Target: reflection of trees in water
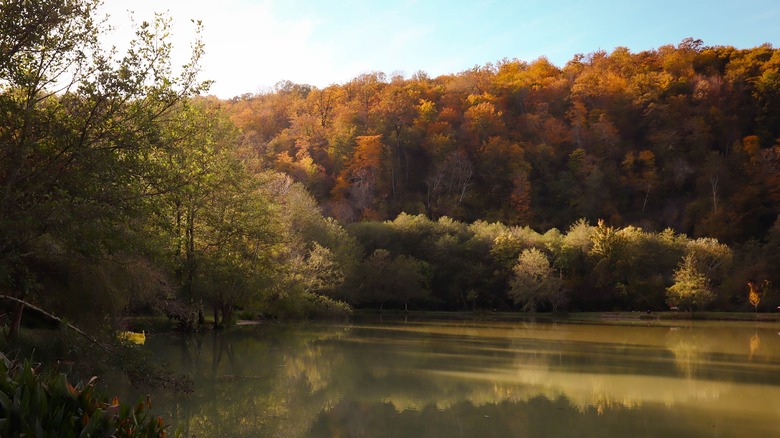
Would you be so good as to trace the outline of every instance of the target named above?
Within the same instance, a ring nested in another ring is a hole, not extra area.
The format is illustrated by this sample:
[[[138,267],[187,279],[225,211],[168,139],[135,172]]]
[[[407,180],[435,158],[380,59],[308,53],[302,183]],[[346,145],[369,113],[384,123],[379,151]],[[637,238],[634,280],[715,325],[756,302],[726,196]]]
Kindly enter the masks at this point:
[[[600,414],[612,409],[633,409],[641,406],[648,396],[653,397],[657,394],[657,383],[641,376],[621,375],[597,372],[579,372],[575,369],[565,370],[553,365],[557,358],[555,354],[550,356],[524,357],[516,363],[515,376],[496,376],[495,378],[504,380],[504,385],[494,385],[494,392],[497,397],[494,401],[524,402],[541,395],[549,399],[566,398],[573,408],[582,413],[592,410]]]
[[[318,418],[306,436],[315,437],[420,437],[540,437],[544,436],[565,437],[571,436],[584,437],[622,436],[641,437],[682,436],[701,436],[701,426],[685,417],[685,413],[669,410],[661,406],[652,406],[641,411],[618,407],[598,412],[596,408],[579,409],[565,397],[549,398],[542,396],[536,396],[523,401],[502,401],[477,405],[467,401],[461,401],[445,408],[439,408],[432,404],[419,409],[400,409],[391,402],[364,402],[344,401]]]
[[[634,386],[630,376],[615,379],[610,373],[615,371],[615,365],[624,361],[627,355],[640,356],[647,354],[644,350],[635,351],[621,343],[611,346],[608,355],[595,354],[588,343],[580,342],[581,330],[573,330],[572,335],[576,340],[567,340],[568,334],[557,333],[557,326],[552,324],[519,323],[508,327],[491,327],[480,330],[459,325],[447,328],[446,333],[442,326],[428,327],[442,336],[425,344],[424,349],[406,344],[407,338],[395,339],[396,354],[415,361],[410,370],[418,369],[417,377],[408,373],[400,379],[392,373],[401,374],[389,360],[372,361],[370,353],[362,352],[363,363],[369,377],[360,381],[360,372],[356,373],[355,378],[365,398],[371,400],[384,400],[400,410],[419,409],[431,405],[444,410],[466,399],[478,406],[492,403],[526,401],[541,394],[553,399],[565,394],[583,410],[594,407],[603,410],[612,406],[631,407],[637,406],[647,388],[655,389],[652,394],[657,394],[657,383],[639,378],[639,384]],[[626,374],[639,371],[626,368]],[[387,356],[387,350],[377,350]]]
[[[751,399],[752,393],[736,387],[723,373],[707,383],[704,363],[745,358],[745,331],[728,340],[730,356],[711,351],[721,343],[723,337],[707,338],[705,331],[662,328],[650,333],[623,329],[607,340],[602,327],[577,327],[564,334],[551,325],[521,324],[509,328],[494,324],[484,329],[467,324],[437,324],[428,326],[352,327],[287,328],[283,326],[187,338],[167,349],[168,360],[187,369],[199,383],[197,392],[188,400],[167,400],[168,405],[185,425],[187,433],[199,436],[331,436],[331,430],[346,436],[382,436],[388,426],[396,432],[384,436],[468,436],[472,436],[489,415],[491,424],[483,424],[495,436],[518,436],[499,432],[521,431],[520,436],[532,436],[542,422],[527,418],[529,412],[536,416],[546,416],[557,428],[559,409],[578,429],[582,421],[598,425],[642,418],[630,413],[633,408],[651,409],[666,422],[671,412],[698,403],[726,405],[726,398]],[[448,433],[436,434],[433,425]],[[730,345],[739,338],[739,349]],[[536,412],[551,408],[551,413]]]
[[[678,369],[686,378],[691,379],[698,377],[706,367],[707,363],[711,361],[711,352],[713,349],[713,338],[702,329],[684,328],[672,327],[667,336],[667,348],[673,353],[675,360],[675,364]]]
[[[734,373],[743,357],[735,354],[736,339],[726,338],[707,329],[672,329],[661,327],[646,329],[636,328],[613,330],[614,336],[604,336],[604,327],[586,328],[562,333],[533,326],[513,332],[510,349],[514,354],[507,369],[496,368],[479,372],[439,373],[455,379],[467,379],[491,384],[493,402],[507,401],[518,402],[527,400],[541,394],[552,400],[563,395],[580,411],[591,409],[601,412],[616,408],[636,408],[648,404],[658,403],[666,406],[683,405],[696,401],[714,401],[735,389],[732,379],[740,377]],[[468,400],[490,401],[491,394],[475,391]],[[583,334],[586,329],[593,329],[593,334]],[[741,340],[744,332],[735,336]]]
[[[285,355],[282,367],[286,380],[296,382],[305,382],[308,387],[308,392],[312,393],[320,391],[326,388],[331,379],[333,362],[340,362],[340,358],[336,359],[332,358],[324,363],[322,359],[324,355],[321,347],[317,345],[308,344],[303,348]]]
[[[327,329],[289,331],[279,328],[268,328],[267,332],[259,336],[256,330],[208,334],[203,336],[182,337],[179,341],[178,357],[162,357],[189,373],[197,382],[195,393],[187,397],[167,397],[164,393],[155,397],[158,407],[168,411],[165,418],[174,418],[188,436],[303,436],[320,411],[336,404],[340,396],[338,388],[330,384],[333,369],[341,366],[341,356],[323,352],[322,343],[343,335],[344,329],[332,327]],[[165,349],[160,353],[172,352],[176,349]]]
[[[753,361],[753,358],[760,348],[761,344],[761,341],[759,337],[757,331],[755,334],[751,336],[749,343],[749,361]]]

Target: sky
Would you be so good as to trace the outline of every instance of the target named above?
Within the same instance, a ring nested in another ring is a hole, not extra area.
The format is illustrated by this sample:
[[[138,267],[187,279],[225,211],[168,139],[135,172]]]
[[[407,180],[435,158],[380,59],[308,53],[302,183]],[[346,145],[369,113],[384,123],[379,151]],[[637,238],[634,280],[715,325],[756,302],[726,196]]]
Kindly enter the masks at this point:
[[[469,0],[153,0],[105,0],[103,9],[114,29],[104,40],[121,49],[132,34],[131,15],[136,22],[152,20],[155,12],[168,13],[173,19],[174,62],[178,65],[185,63],[194,34],[193,20],[201,20],[204,27],[202,37],[206,46],[201,78],[215,81],[209,93],[224,98],[271,90],[277,82],[285,80],[322,88],[332,84],[343,84],[362,74],[377,71],[409,77],[420,70],[432,77],[460,72],[507,58],[528,61],[544,56],[561,68],[576,54],[626,47],[635,52],[678,43],[688,37],[702,40],[706,46],[728,45],[740,48],[751,48],[766,43],[780,47],[780,2],[776,0],[615,0]]]

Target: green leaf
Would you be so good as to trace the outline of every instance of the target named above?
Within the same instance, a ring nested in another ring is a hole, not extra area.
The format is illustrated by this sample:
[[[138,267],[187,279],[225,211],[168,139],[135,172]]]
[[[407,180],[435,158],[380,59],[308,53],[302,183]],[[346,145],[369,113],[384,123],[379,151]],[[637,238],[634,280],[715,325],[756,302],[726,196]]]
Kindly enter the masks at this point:
[[[10,409],[12,401],[11,400],[8,395],[4,392],[0,391],[0,406],[4,412],[8,412]]]
[[[91,436],[93,432],[98,432],[101,421],[102,423],[104,411],[98,408],[92,414],[88,423],[81,432],[79,436],[82,437],[87,437]]]

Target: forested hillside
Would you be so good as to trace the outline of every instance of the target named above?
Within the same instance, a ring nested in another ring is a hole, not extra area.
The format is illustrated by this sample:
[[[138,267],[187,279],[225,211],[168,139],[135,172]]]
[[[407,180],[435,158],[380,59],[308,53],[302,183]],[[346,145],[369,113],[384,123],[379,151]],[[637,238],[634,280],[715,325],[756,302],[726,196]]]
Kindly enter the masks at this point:
[[[400,212],[424,214],[433,219],[444,216],[470,222],[479,219],[546,230],[554,227],[564,229],[581,217],[593,222],[600,218],[615,226],[635,225],[658,232],[668,227],[695,237],[714,237],[731,244],[764,237],[780,211],[780,52],[769,45],[748,49],[704,46],[700,40],[686,39],[678,45],[636,53],[624,48],[575,57],[560,69],[543,58],[530,62],[507,60],[434,79],[421,72],[408,79],[372,72],[324,89],[286,82],[266,93],[239,97],[222,103],[240,131],[241,154],[261,168],[271,168],[287,173],[306,185],[328,214],[345,223],[369,219],[393,219]]]
[[[106,29],[95,18],[97,0],[27,2],[4,2],[0,51],[0,288],[10,337],[17,335],[27,302],[87,326],[116,328],[127,314],[164,314],[184,329],[228,325],[238,318],[345,317],[352,306],[421,309],[569,310],[703,308],[730,310],[767,309],[773,305],[780,241],[780,52],[768,45],[750,49],[707,47],[695,39],[637,54],[624,49],[576,57],[560,69],[542,58],[530,63],[511,60],[433,79],[421,72],[408,79],[373,72],[325,89],[285,82],[266,93],[225,100],[204,96],[210,84],[198,78],[204,46],[196,38],[188,64],[172,66],[169,17],[140,22],[125,54],[103,49],[99,39]],[[756,287],[749,297],[747,280]]]

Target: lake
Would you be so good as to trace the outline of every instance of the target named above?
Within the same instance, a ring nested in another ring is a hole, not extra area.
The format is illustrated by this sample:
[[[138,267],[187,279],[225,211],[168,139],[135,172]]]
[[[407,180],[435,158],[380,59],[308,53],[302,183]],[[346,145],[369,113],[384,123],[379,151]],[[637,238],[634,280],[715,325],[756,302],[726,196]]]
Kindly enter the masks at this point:
[[[335,437],[686,437],[780,436],[780,324],[695,322],[572,323],[568,322],[431,320],[400,317],[342,324],[268,324],[238,327],[231,331],[193,336],[161,334],[148,335],[145,347],[169,369],[191,375],[197,383],[193,395],[152,394],[155,411],[183,429],[186,436]]]

